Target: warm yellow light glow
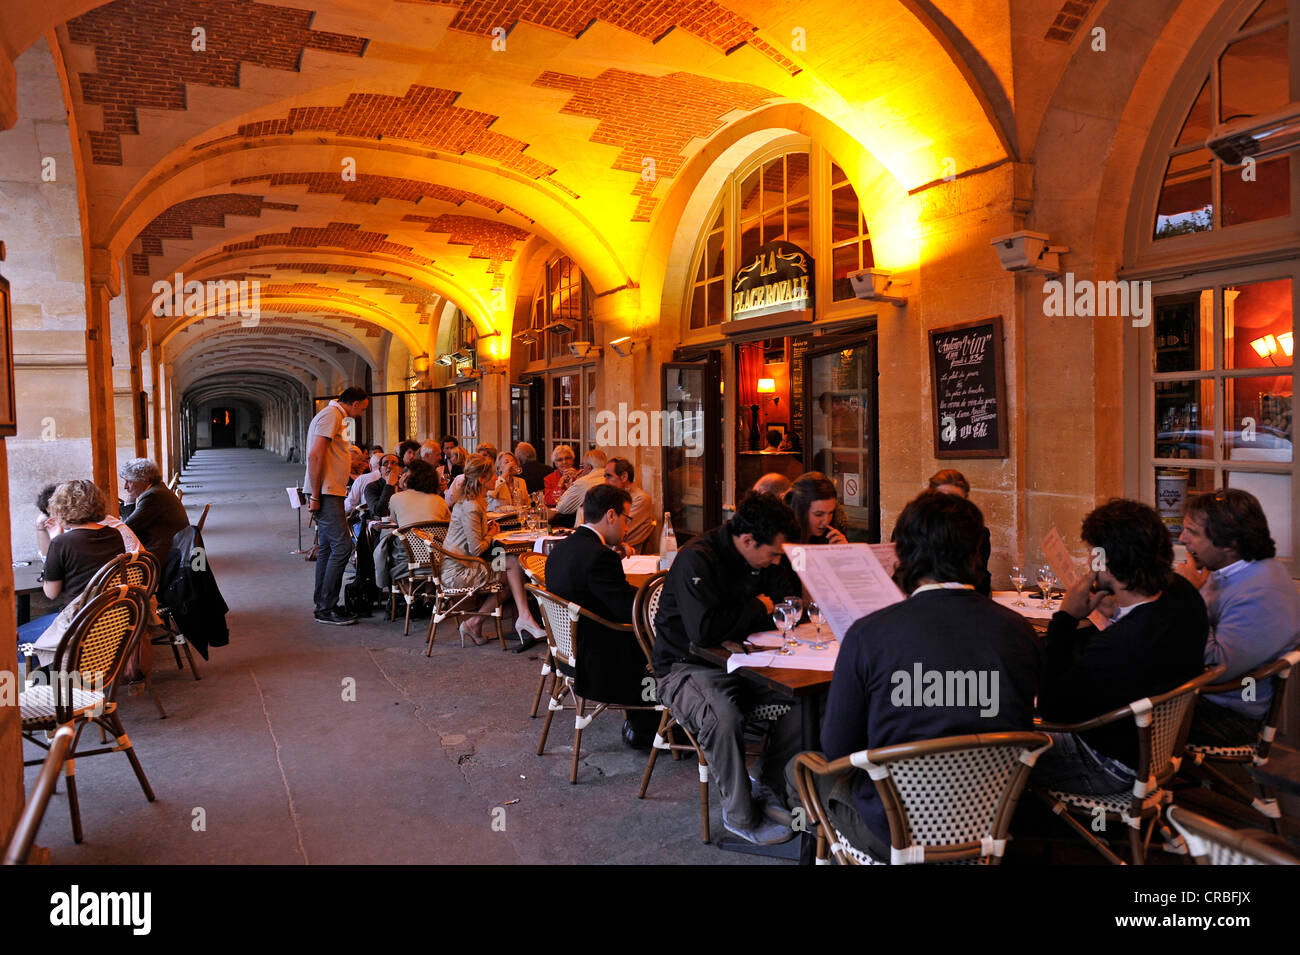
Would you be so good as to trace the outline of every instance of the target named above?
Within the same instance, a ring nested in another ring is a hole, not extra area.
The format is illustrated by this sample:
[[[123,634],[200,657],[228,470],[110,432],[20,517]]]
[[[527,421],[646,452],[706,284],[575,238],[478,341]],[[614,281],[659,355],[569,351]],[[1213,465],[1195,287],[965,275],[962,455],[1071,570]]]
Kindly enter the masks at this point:
[[[776,389],[774,379],[770,378],[759,378],[757,384],[757,392],[765,394],[774,393]]]
[[[1285,356],[1289,358],[1293,356],[1293,333],[1289,332],[1276,336],[1279,343]]]
[[[1274,336],[1270,334],[1254,340],[1250,343],[1252,347],[1261,358],[1269,358],[1278,352],[1278,343]]]
[[[415,357],[412,362],[412,367],[416,374],[422,375],[428,371],[430,362],[427,355],[421,355]]]

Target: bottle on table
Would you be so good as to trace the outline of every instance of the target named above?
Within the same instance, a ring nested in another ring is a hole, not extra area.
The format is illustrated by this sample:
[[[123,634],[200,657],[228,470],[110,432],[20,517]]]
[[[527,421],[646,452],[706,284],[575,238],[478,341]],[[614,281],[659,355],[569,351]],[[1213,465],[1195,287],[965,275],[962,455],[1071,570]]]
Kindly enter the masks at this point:
[[[678,550],[674,529],[672,525],[670,512],[665,511],[659,545],[660,563],[660,570],[669,570]]]

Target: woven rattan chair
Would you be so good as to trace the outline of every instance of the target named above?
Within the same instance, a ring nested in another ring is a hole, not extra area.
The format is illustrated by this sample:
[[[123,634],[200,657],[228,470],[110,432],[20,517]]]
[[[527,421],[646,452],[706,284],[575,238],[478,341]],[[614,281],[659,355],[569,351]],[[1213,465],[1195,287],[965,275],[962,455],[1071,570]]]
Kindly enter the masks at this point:
[[[545,570],[548,555],[529,552],[519,555],[520,565],[530,582],[542,588],[546,587]],[[529,716],[536,719],[542,697],[546,690],[547,678],[551,677],[554,685],[554,660],[548,644],[543,662],[533,705]]]
[[[1191,772],[1200,771],[1227,788],[1230,794],[1266,818],[1273,832],[1277,833],[1281,812],[1277,801],[1267,785],[1256,781],[1258,795],[1251,794],[1216,765],[1265,766],[1280,718],[1288,680],[1293,667],[1300,663],[1300,650],[1293,650],[1233,681],[1202,687],[1200,695],[1239,691],[1248,686],[1256,687],[1271,679],[1275,679],[1270,707],[1253,745],[1219,746],[1188,743],[1186,747]]]
[[[411,609],[416,597],[436,600],[440,567],[430,544],[443,544],[449,526],[448,522],[420,522],[395,530],[392,534],[401,544],[405,552],[408,571],[407,577],[392,582],[391,588],[393,605],[390,609],[390,619],[395,618],[395,603],[398,595],[403,596],[406,606],[404,635],[409,634]]]
[[[149,802],[155,797],[118,716],[114,695],[124,665],[143,629],[148,615],[144,590],[124,586],[106,590],[87,603],[75,617],[55,653],[52,672],[56,675],[52,683],[28,687],[18,697],[23,738],[48,751],[49,744],[44,737],[65,725],[72,725],[76,735],[63,767],[75,842],[83,841],[75,779],[75,759],[116,751],[124,751]],[[78,750],[82,731],[93,722],[113,734],[115,745],[89,750]],[[30,760],[23,765],[37,765],[43,760]]]
[[[483,569],[482,581],[472,586],[448,587],[439,580],[433,612],[428,626],[426,656],[430,656],[436,634],[437,626],[449,616],[475,616],[480,614],[475,608],[481,598],[493,594],[500,594],[505,588],[501,575],[492,570],[491,565],[484,559],[450,550],[440,543],[429,540],[429,545],[434,562],[440,573],[443,563],[449,561]],[[502,650],[507,649],[501,623],[502,608],[499,602],[490,615],[495,619],[497,635]],[[461,643],[463,649],[464,639],[462,634]]]
[[[691,732],[674,717],[668,707],[660,702],[653,707],[661,713],[660,723],[643,775],[638,797],[644,799],[660,751],[670,752],[674,759],[680,759],[683,754],[694,753],[698,761],[701,796],[701,833],[703,842],[710,842],[708,790],[709,772],[706,756]],[[638,593],[633,615],[638,641],[650,667],[656,635],[654,625],[667,572],[661,571],[647,580]],[[792,706],[782,703],[759,704],[744,715],[747,723],[763,723],[781,718],[790,712]],[[687,744],[673,742],[675,732],[679,732],[687,738]],[[765,731],[762,745],[767,745]]]
[[[818,862],[826,862],[827,850],[839,864],[864,865],[884,864],[850,843],[833,824],[818,795],[814,777],[862,770],[870,774],[887,816],[891,837],[890,864],[946,863],[999,864],[1006,846],[1011,819],[1036,759],[1051,746],[1051,738],[1042,732],[1002,732],[986,734],[955,736],[864,750],[831,762],[815,752],[798,755],[795,770],[797,788],[809,819],[818,826]]]
[[[195,681],[199,681],[201,677],[190,645],[171,613],[169,608],[159,602],[157,606],[157,612],[163,624],[164,632],[152,638],[151,643],[156,646],[168,646],[173,654],[178,670],[183,670],[187,662]],[[152,561],[155,572],[156,586],[161,585],[161,568],[156,558],[150,552],[142,550],[135,555],[138,559]],[[181,658],[182,649],[185,657],[185,663]]]
[[[1300,865],[1300,859],[1255,837],[1252,833],[1230,829],[1180,806],[1170,806],[1166,811],[1166,817],[1186,842],[1191,858],[1196,865]]]
[[[87,601],[105,590],[121,586],[134,586],[144,591],[146,596],[147,620],[145,631],[155,614],[156,603],[155,599],[160,573],[158,562],[148,551],[142,548],[139,552],[122,554],[107,563],[100,569],[86,586]],[[165,719],[167,714],[147,672],[143,679],[145,687],[152,697],[161,719]],[[169,634],[163,634],[161,639],[168,639]]]
[[[1031,785],[1031,791],[1110,862],[1117,865],[1126,864],[1090,827],[1098,817],[1126,825],[1133,864],[1144,864],[1146,851],[1155,828],[1161,824],[1161,808],[1172,801],[1172,794],[1164,785],[1178,772],[1192,717],[1196,693],[1221,675],[1226,668],[1219,666],[1165,693],[1142,699],[1084,722],[1068,725],[1040,723],[1035,728],[1049,732],[1080,733],[1108,724],[1132,718],[1137,731],[1139,760],[1136,778],[1131,789],[1108,794],[1072,793]],[[1164,829],[1162,833],[1175,851],[1180,851],[1172,833]],[[1086,825],[1074,818],[1077,813],[1089,820]],[[1148,823],[1145,838],[1141,831],[1143,822]]]
[[[59,727],[48,744],[49,748],[36,783],[19,819],[3,857],[3,865],[26,865],[51,796],[56,786],[59,773],[63,770],[66,757],[76,735],[72,725],[64,725]]]
[[[529,584],[525,587],[536,599],[540,608],[549,650],[555,662],[555,673],[547,711],[537,751],[538,756],[544,755],[549,729],[555,713],[564,709],[562,701],[567,694],[573,699],[575,708],[575,729],[569,783],[576,783],[582,732],[599,713],[611,708],[623,711],[654,710],[657,706],[636,706],[590,700],[577,695],[574,684],[579,647],[578,622],[584,618],[598,625],[612,630],[634,634],[634,626],[609,621],[536,585]],[[595,703],[595,709],[588,715],[587,703]]]

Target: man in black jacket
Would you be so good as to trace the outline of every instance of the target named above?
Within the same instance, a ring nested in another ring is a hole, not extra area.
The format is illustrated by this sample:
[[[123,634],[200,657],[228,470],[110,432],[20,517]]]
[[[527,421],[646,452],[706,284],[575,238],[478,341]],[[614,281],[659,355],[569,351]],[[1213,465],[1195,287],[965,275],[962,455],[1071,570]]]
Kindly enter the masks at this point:
[[[1201,673],[1209,622],[1203,599],[1190,583],[1172,571],[1172,546],[1167,529],[1154,509],[1135,501],[1114,498],[1085,517],[1081,535],[1102,568],[1084,576],[1067,594],[1049,626],[1046,645],[1046,666],[1038,703],[1044,719],[1054,722],[1079,722],[1180,685]],[[1123,720],[1080,734],[1053,734],[1054,746],[1036,765],[1033,780],[1050,788],[1101,795],[1129,789],[1139,768],[1135,729],[1132,720]],[[1077,624],[1099,606],[1112,622],[1105,630]]]
[[[776,601],[802,593],[801,584],[783,553],[784,542],[797,539],[798,529],[793,512],[770,494],[752,494],[743,500],[730,523],[693,539],[678,551],[663,589],[656,622],[656,641],[653,657],[659,698],[699,740],[722,796],[724,826],[731,832],[753,843],[772,844],[790,840],[789,814],[780,795],[786,789],[782,768],[798,747],[801,734],[797,710],[776,721],[764,758],[755,767],[756,777],[763,785],[756,804],[744,758],[744,714],[764,702],[789,702],[740,675],[731,675],[690,655],[690,645],[709,647],[726,645],[741,653],[740,642],[753,633],[775,629],[771,616]]]
[[[166,487],[157,464],[146,458],[135,458],[124,463],[119,471],[127,497],[121,509],[124,521],[140,540],[143,546],[161,563],[165,562],[171,549],[174,536],[189,525],[188,513],[173,492]]]
[[[596,485],[584,497],[583,512],[588,519],[574,534],[556,543],[546,562],[547,590],[574,603],[612,622],[631,624],[636,589],[628,583],[617,555],[611,548],[621,543],[626,530],[631,500],[627,492],[610,485]],[[647,673],[645,657],[632,633],[610,630],[584,618],[579,620],[575,688],[579,696],[600,702],[643,706],[654,704],[643,695]],[[624,741],[633,746],[648,748],[658,724],[658,713],[651,711],[631,711],[624,725]]]

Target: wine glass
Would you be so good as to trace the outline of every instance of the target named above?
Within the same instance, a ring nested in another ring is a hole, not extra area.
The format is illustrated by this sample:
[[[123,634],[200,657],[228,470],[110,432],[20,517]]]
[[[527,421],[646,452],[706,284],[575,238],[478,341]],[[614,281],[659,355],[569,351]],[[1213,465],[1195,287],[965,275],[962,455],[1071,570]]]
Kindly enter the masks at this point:
[[[1048,601],[1050,609],[1055,609],[1057,602],[1053,593],[1054,589],[1059,585],[1060,581],[1054,570],[1049,569],[1049,582]]]
[[[1010,580],[1016,591],[1018,599],[1014,602],[1014,606],[1025,607],[1028,605],[1023,598],[1023,589],[1028,579],[1023,569],[1018,565],[1013,565],[1010,570]]]
[[[1055,581],[1055,577],[1050,566],[1043,565],[1037,568],[1036,575],[1036,584],[1042,595],[1042,601],[1039,609],[1046,609],[1050,610],[1051,606],[1049,601],[1051,588]]]
[[[782,602],[781,606],[785,608],[786,623],[785,628],[785,644],[789,653],[793,653],[798,646],[798,640],[793,636],[793,632],[799,624],[803,610],[802,599],[794,597],[787,597]]]
[[[818,603],[814,601],[809,603],[807,608],[810,621],[815,625],[816,632],[812,646],[812,650],[823,650],[828,647],[822,640],[820,634],[821,627],[825,622],[825,617]]]
[[[780,651],[781,655],[788,655],[792,652],[786,644],[788,633],[792,625],[790,618],[793,610],[785,602],[774,606],[771,616],[776,627],[782,636],[782,647]]]

